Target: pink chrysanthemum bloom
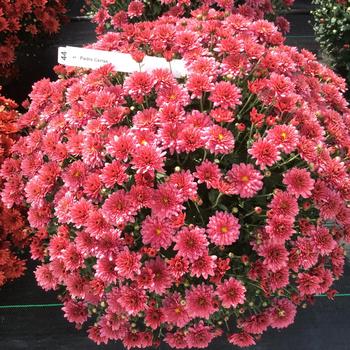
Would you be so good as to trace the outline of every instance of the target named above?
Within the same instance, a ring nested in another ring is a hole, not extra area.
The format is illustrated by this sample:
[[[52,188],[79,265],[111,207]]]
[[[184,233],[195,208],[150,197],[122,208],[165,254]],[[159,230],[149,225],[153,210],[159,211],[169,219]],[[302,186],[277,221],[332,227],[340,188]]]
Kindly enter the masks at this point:
[[[147,296],[146,298],[146,293],[143,289],[133,288],[129,286],[122,286],[120,289],[120,296],[118,299],[118,301],[126,313],[132,316],[136,316],[139,312],[144,310],[146,306]]]
[[[178,255],[183,257],[187,259],[192,262],[200,257],[207,252],[207,248],[208,244],[209,244],[205,235],[205,229],[197,227],[183,227],[177,234],[174,240],[176,243],[174,247],[174,250],[178,251]]]
[[[135,72],[128,77],[125,82],[124,85],[125,92],[131,96],[136,101],[142,103],[144,96],[148,94],[152,91],[153,85],[154,83],[150,74],[146,72]]]
[[[289,192],[297,197],[302,196],[303,198],[307,198],[311,196],[315,181],[311,177],[310,173],[305,169],[296,168],[292,168],[284,174],[283,183],[286,185]]]
[[[183,200],[181,193],[176,186],[170,183],[164,183],[159,185],[158,189],[154,192],[152,201],[150,207],[151,207],[153,216],[164,217],[168,218],[175,215],[178,215],[184,208],[182,204]]]
[[[213,244],[223,246],[230,245],[239,239],[240,225],[237,218],[231,214],[226,212],[217,212],[214,216],[210,217],[209,222],[207,226],[207,230],[208,236]]]
[[[76,227],[80,227],[85,225],[87,219],[88,219],[89,215],[93,208],[93,205],[85,199],[81,199],[81,200],[73,204],[70,209],[70,217],[72,222],[74,223]]]
[[[158,328],[164,321],[164,316],[163,312],[160,308],[156,308],[152,307],[147,309],[145,317],[145,323],[146,325],[154,330]]]
[[[270,290],[274,292],[278,289],[282,288],[288,285],[289,283],[289,268],[285,267],[275,272],[270,272],[266,280]]]
[[[196,167],[196,171],[194,175],[198,180],[199,183],[205,183],[208,189],[217,187],[220,179],[221,178],[221,174],[219,166],[215,163],[213,163],[207,160],[203,161],[200,165]]]
[[[35,272],[35,276],[38,283],[43,289],[47,291],[49,290],[53,290],[56,288],[57,284],[57,280],[55,276],[53,274],[48,265],[41,265],[36,268]]]
[[[172,333],[168,332],[165,337],[164,340],[171,348],[180,349],[186,348],[188,346],[185,333],[181,330],[174,333]]]
[[[246,289],[242,283],[236,279],[231,277],[227,280],[223,281],[217,288],[216,292],[225,308],[230,308],[231,306],[236,307],[240,304],[243,304],[245,301],[245,297]]]
[[[171,174],[168,182],[174,184],[179,191],[180,191],[181,195],[184,199],[184,200],[193,199],[196,197],[197,193],[197,188],[198,186],[194,179],[194,177],[191,173],[190,171],[182,171]]]
[[[261,173],[255,169],[251,164],[239,163],[241,164],[234,164],[231,169],[227,173],[227,177],[228,181],[232,187],[232,194],[237,194],[243,198],[249,198],[253,197],[256,193],[262,189],[263,185],[262,181],[263,177]]]
[[[100,178],[107,188],[113,188],[115,184],[122,185],[128,179],[128,175],[125,173],[126,169],[126,167],[121,163],[117,161],[115,161],[110,164],[107,164],[102,170]]]
[[[216,154],[228,154],[232,152],[234,148],[235,144],[233,134],[229,130],[218,125],[214,125],[209,127],[204,135],[206,139],[206,147],[211,153]]]
[[[197,317],[201,317],[209,320],[210,315],[218,309],[214,305],[214,290],[212,286],[202,284],[197,286],[192,286],[191,289],[186,291],[186,309],[190,317],[194,318]]]
[[[127,222],[132,220],[135,213],[135,209],[131,201],[130,194],[125,192],[124,190],[118,190],[110,195],[104,203],[101,211],[106,221],[112,225],[116,226],[121,225],[125,225]]]
[[[209,98],[209,100],[213,102],[215,106],[219,106],[225,108],[230,108],[234,109],[236,106],[241,104],[241,93],[239,88],[229,82],[222,81],[217,83],[213,89]]]
[[[217,258],[217,256],[212,256],[205,254],[204,254],[196,260],[192,262],[190,270],[190,275],[192,276],[199,277],[203,277],[203,278],[208,280],[209,276],[214,276],[215,274],[216,263],[215,262]]]
[[[250,333],[253,334],[261,334],[265,332],[269,326],[270,324],[270,317],[269,313],[265,312],[259,314],[251,316],[247,319],[243,321],[241,325],[244,332]]]
[[[175,293],[165,297],[162,310],[164,315],[165,321],[168,323],[176,325],[178,327],[184,327],[190,320],[189,316],[186,309],[186,303],[179,293],[175,292]]]
[[[299,210],[297,199],[291,194],[288,192],[279,191],[274,194],[273,198],[268,206],[274,215],[280,215],[285,216],[294,217],[298,214]]]
[[[164,158],[165,152],[162,152],[160,149],[150,145],[143,145],[134,150],[132,154],[133,158],[131,162],[134,166],[132,167],[139,172],[144,173],[156,171],[160,172],[164,172],[163,165],[164,167]]]
[[[186,336],[186,338],[187,344],[189,348],[207,348],[211,341],[219,335],[220,334],[216,330],[200,321],[200,322],[191,327],[188,328],[188,332]]]
[[[230,343],[239,347],[247,347],[255,345],[256,343],[253,337],[253,336],[248,333],[244,332],[239,332],[241,333],[235,333],[228,337],[228,339]]]
[[[248,152],[256,161],[256,165],[260,166],[261,170],[263,170],[272,165],[281,159],[279,152],[275,144],[270,141],[266,139],[260,139],[255,141],[251,147]]]
[[[134,1],[131,1],[128,7],[128,12],[127,10],[128,15],[130,18],[143,16],[142,15],[145,7],[143,3],[142,2],[137,0],[132,0]]]
[[[279,215],[275,214],[270,217],[267,222],[266,230],[271,240],[277,243],[284,243],[288,239],[295,233],[294,226],[294,217]]]
[[[186,86],[191,92],[192,90],[191,98],[201,98],[203,93],[211,91],[212,87],[212,82],[211,84],[210,79],[206,74],[194,73],[189,76]]]
[[[115,268],[119,275],[126,278],[132,279],[137,275],[140,273],[140,269],[141,265],[140,258],[139,254],[126,250],[119,253],[118,254],[115,260]]]
[[[61,308],[64,312],[64,317],[68,319],[68,321],[73,322],[79,325],[83,324],[88,318],[88,312],[87,308],[82,301],[77,301],[69,300],[64,303],[64,306]]]
[[[142,236],[142,240],[144,244],[150,244],[153,248],[157,249],[161,248],[166,249],[170,246],[173,240],[174,230],[171,224],[165,219],[157,217],[151,216],[147,216],[145,220],[143,221],[142,226],[141,232]]]
[[[298,274],[297,283],[298,289],[300,293],[301,296],[313,295],[319,293],[320,291],[320,286],[322,282],[322,280],[319,276],[304,272],[305,273],[300,273]]]
[[[264,257],[263,263],[266,267],[268,269],[274,272],[286,266],[288,262],[288,252],[284,246],[283,244],[275,243],[267,243],[259,247],[259,254],[263,257]]]
[[[294,322],[294,319],[296,315],[296,310],[297,312],[296,306],[289,300],[286,298],[282,298],[284,299],[277,299],[275,300],[272,308],[271,309],[271,324],[270,324],[272,328],[277,328],[279,329],[288,327],[288,326]]]
[[[290,125],[277,125],[271,129],[267,133],[267,139],[274,143],[283,153],[289,154],[294,151],[298,144],[299,140],[299,135],[297,130],[294,126]]]
[[[159,256],[158,256],[154,259],[150,260],[145,263],[145,268],[149,268],[152,272],[154,276],[152,285],[149,288],[149,290],[154,292],[160,295],[164,294],[168,288],[170,288],[173,282],[173,281],[170,274],[168,273],[168,269],[166,264],[164,260]]]

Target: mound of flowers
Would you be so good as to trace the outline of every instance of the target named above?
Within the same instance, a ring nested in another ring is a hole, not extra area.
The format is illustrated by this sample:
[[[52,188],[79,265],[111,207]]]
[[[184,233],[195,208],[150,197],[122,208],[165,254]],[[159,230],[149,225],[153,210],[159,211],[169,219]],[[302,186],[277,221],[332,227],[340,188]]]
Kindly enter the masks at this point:
[[[13,76],[16,66],[14,65],[18,51],[24,46],[28,46],[33,40],[43,35],[49,35],[59,32],[61,21],[65,18],[66,8],[66,0],[61,1],[55,0],[18,0],[14,1],[0,0],[0,75],[3,79]]]
[[[344,0],[324,1],[326,0],[312,0],[315,7],[312,13],[314,17],[314,27],[316,39],[319,43],[324,54],[330,61],[330,62],[340,75],[341,74],[346,79],[348,84],[350,83],[350,11],[349,2]]]
[[[216,337],[225,334],[230,343],[243,347],[254,344],[268,328],[285,328],[293,322],[298,306],[312,301],[314,295],[324,293],[333,298],[332,282],[343,274],[344,256],[343,240],[349,241],[350,213],[349,139],[350,113],[342,94],[345,82],[322,64],[309,52],[284,45],[282,35],[274,25],[264,20],[254,21],[237,14],[222,18],[222,13],[213,11],[210,19],[162,17],[159,21],[131,24],[128,31],[105,34],[92,48],[130,53],[142,63],[143,54],[180,58],[187,62],[188,77],[175,79],[170,70],[156,69],[152,72],[118,73],[109,65],[93,71],[59,67],[60,79],[56,81],[42,80],[34,84],[29,111],[21,117],[22,124],[31,126],[15,145],[2,198],[7,207],[26,201],[29,206],[28,218],[35,235],[31,245],[32,256],[41,262],[35,273],[39,285],[46,290],[56,290],[60,293],[65,317],[79,328],[87,323],[89,337],[98,344],[120,339],[127,348],[157,346],[162,339],[174,348],[205,348]]]
[[[148,20],[154,20],[163,15],[168,15],[178,17],[189,16],[193,9],[195,15],[205,17],[210,16],[209,8],[213,8],[220,9],[229,13],[237,13],[255,19],[264,19],[275,21],[276,25],[284,32],[289,32],[289,22],[280,14],[287,11],[293,4],[295,0],[265,0],[261,1],[249,0],[207,0],[203,1],[193,0],[182,0],[178,1],[168,0],[152,0],[148,1],[136,0],[129,1],[111,0],[85,0],[87,12],[93,16],[93,22],[97,23],[96,33],[101,34],[110,29],[120,30],[125,24]]]
[[[19,277],[25,272],[25,261],[17,256],[27,242],[27,233],[25,229],[25,220],[20,210],[16,207],[9,209],[5,207],[0,202],[0,287],[8,281]],[[15,136],[18,131],[17,121],[19,116],[17,110],[18,107],[15,102],[0,95],[0,162],[1,168],[0,172],[1,176],[6,176],[6,171],[12,168],[13,159],[4,160],[10,155],[11,148],[15,141]],[[11,183],[10,178],[7,183]],[[16,185],[14,182],[12,186]]]

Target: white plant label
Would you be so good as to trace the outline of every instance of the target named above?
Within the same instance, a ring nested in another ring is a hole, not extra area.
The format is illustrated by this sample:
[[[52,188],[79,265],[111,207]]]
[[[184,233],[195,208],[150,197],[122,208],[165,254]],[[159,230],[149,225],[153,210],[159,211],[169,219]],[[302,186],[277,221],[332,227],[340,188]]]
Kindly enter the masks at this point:
[[[130,54],[123,53],[116,51],[106,51],[94,49],[67,46],[65,47],[59,47],[58,52],[58,63],[68,66],[95,69],[107,64],[112,64],[118,72],[130,73],[138,71],[151,71],[159,68],[170,69],[175,77],[182,77],[187,75],[185,64],[186,63],[182,60],[175,59],[169,62],[164,59],[159,57],[145,56],[143,61],[140,64],[134,60]]]

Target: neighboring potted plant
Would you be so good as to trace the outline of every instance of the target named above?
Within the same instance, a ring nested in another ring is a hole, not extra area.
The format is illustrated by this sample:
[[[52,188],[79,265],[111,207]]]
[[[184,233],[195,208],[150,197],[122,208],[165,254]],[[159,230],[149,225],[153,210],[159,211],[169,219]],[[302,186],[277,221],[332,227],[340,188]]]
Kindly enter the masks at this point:
[[[350,113],[343,95],[344,83],[333,71],[319,63],[311,52],[285,46],[283,36],[274,25],[264,20],[252,20],[238,14],[231,15],[212,9],[207,17],[195,10],[193,18],[163,17],[157,21],[129,24],[122,32],[106,33],[92,48],[130,53],[141,64],[145,55],[165,57],[171,64],[172,57],[185,60],[188,71],[187,77],[175,79],[169,70],[157,69],[152,72],[118,73],[109,65],[91,71],[75,68],[57,67],[60,78],[56,81],[42,80],[34,84],[28,112],[21,117],[20,123],[26,127],[12,151],[13,172],[6,174],[2,198],[6,206],[27,201],[28,217],[34,236],[31,246],[32,256],[40,262],[35,274],[41,288],[59,291],[66,319],[80,327],[89,323],[89,337],[98,344],[120,339],[127,348],[157,346],[163,338],[172,348],[207,347],[213,338],[225,333],[230,343],[242,347],[253,345],[268,328],[285,328],[293,322],[298,306],[310,302],[316,294],[334,295],[333,281],[342,275],[344,263],[343,241],[349,241],[350,211],[348,204],[350,197],[349,151],[350,141]],[[11,182],[19,184],[14,192]]]
[[[348,85],[350,81],[350,3],[345,0],[335,0],[331,1],[325,0],[313,0],[314,8],[312,12],[314,19],[314,29],[317,41],[319,42],[324,59],[328,63],[340,74],[345,78]]]
[[[52,35],[59,31],[61,23],[65,18],[66,10],[66,0],[61,1],[55,0],[20,0],[12,1],[0,0],[0,78],[3,82],[13,77],[16,73],[17,68],[16,61],[19,52],[27,51],[29,46],[33,45],[33,42],[38,43],[38,38],[41,38],[45,35]]]
[[[19,277],[25,272],[25,260],[21,257],[22,250],[28,243],[28,233],[26,229],[26,223],[25,218],[20,208],[19,203],[11,202],[12,194],[9,190],[6,200],[11,208],[5,207],[1,202],[0,207],[0,287],[9,281]],[[11,153],[11,149],[17,137],[18,128],[17,121],[19,117],[18,108],[17,104],[13,101],[0,95],[0,172],[1,176],[6,177],[12,170],[16,161],[15,159],[6,159]],[[17,191],[20,184],[10,180],[6,182],[5,187],[11,186],[13,191]]]

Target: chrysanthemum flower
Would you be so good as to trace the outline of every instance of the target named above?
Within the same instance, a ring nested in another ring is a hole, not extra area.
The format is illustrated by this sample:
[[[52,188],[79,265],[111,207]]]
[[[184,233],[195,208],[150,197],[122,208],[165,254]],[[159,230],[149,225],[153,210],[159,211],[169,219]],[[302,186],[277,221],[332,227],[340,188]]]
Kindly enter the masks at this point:
[[[182,327],[186,325],[190,320],[190,318],[187,312],[185,300],[181,298],[181,295],[176,292],[165,297],[162,310],[164,315],[165,321],[168,323],[176,325],[178,327]]]
[[[246,289],[241,282],[234,278],[230,278],[224,281],[217,288],[216,292],[222,302],[222,305],[227,308],[232,306],[237,308],[237,305],[245,303],[245,297]]]
[[[196,317],[200,317],[204,318],[209,319],[210,315],[218,309],[214,305],[213,301],[214,297],[214,290],[212,286],[202,284],[192,288],[186,292],[186,309],[190,317],[194,318]]]
[[[256,141],[255,141],[252,146],[248,151],[248,152],[252,157],[256,159],[256,164],[263,170],[277,162],[280,158],[279,152],[275,144],[274,144],[270,141],[266,139],[260,139]]]
[[[174,230],[171,224],[166,220],[160,218],[156,216],[148,216],[143,222],[141,232],[142,236],[142,240],[144,244],[150,244],[154,248],[158,249],[160,248],[167,249],[171,244],[173,240]]]
[[[220,179],[221,175],[219,166],[218,165],[207,160],[206,160],[200,165],[196,167],[196,171],[194,174],[197,179],[198,177],[199,183],[205,183],[208,189],[212,188],[212,187],[216,188]]]
[[[236,106],[241,104],[241,93],[239,88],[229,82],[222,81],[216,84],[211,93],[209,100],[213,102],[215,106],[219,106],[223,108],[230,108],[234,109]]]
[[[284,176],[283,183],[286,185],[289,192],[297,197],[302,196],[303,198],[307,198],[311,196],[311,192],[314,187],[315,181],[311,178],[310,174],[307,170],[298,168],[293,168],[285,173]]]
[[[229,130],[218,125],[210,126],[204,135],[207,139],[206,144],[207,149],[214,154],[227,154],[232,152],[235,144],[233,135]]]
[[[296,306],[289,300],[285,298],[281,299],[276,299],[273,306],[271,310],[271,327],[273,328],[277,328],[279,329],[288,327],[288,326],[294,322],[294,320],[296,313]]]
[[[217,245],[230,245],[238,239],[239,235],[240,225],[237,218],[231,214],[224,212],[217,212],[214,216],[210,217],[209,222],[207,228],[208,237],[210,238],[211,242]]]
[[[237,194],[243,198],[249,198],[253,197],[256,193],[262,189],[263,185],[262,181],[263,177],[260,172],[255,169],[251,164],[239,163],[241,164],[234,164],[231,169],[227,173],[227,178],[232,188],[231,189],[232,194]]]
[[[208,242],[205,235],[205,230],[198,227],[183,227],[177,234],[174,240],[176,243],[174,247],[175,250],[178,251],[177,255],[184,257],[190,261],[194,261],[200,257],[207,252],[207,247],[209,243]]]
[[[241,333],[235,333],[230,336],[229,337],[228,339],[231,344],[241,347],[248,347],[256,344],[256,343],[253,337],[249,333],[243,332],[239,332]]]

